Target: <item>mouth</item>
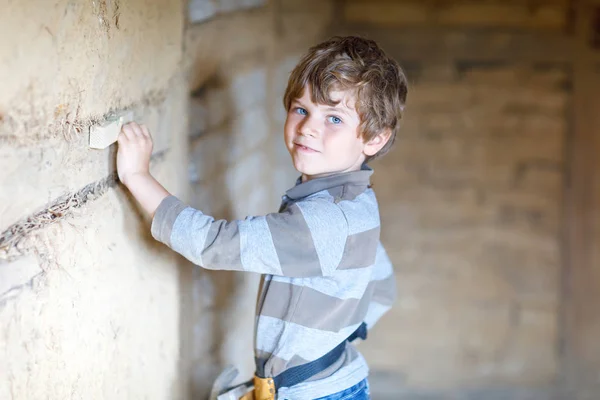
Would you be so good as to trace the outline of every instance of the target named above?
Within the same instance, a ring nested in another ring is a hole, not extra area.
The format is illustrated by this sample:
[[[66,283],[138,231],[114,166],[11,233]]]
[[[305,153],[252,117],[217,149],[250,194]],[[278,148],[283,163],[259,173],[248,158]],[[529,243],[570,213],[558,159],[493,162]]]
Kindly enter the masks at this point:
[[[304,145],[294,142],[294,146],[300,151],[308,153],[318,153],[318,151],[314,149]]]

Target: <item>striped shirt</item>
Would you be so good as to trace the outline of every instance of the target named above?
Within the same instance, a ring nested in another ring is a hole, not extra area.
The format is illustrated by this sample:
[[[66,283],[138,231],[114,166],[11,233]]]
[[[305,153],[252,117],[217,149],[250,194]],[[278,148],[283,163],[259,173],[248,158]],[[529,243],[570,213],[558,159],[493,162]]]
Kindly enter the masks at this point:
[[[262,275],[256,311],[255,354],[257,373],[263,376],[276,376],[287,369],[319,358],[343,341],[364,321],[370,329],[391,306],[395,298],[396,288],[391,263],[380,241],[380,221],[376,197],[368,182],[373,170],[365,165],[362,170],[344,173],[298,183],[284,195],[280,212],[233,221],[217,220],[186,205],[173,196],[167,197],[157,209],[152,224],[153,236],[194,263],[208,269],[254,272]],[[289,388],[278,388],[278,399],[301,400],[325,396],[349,388],[368,376],[368,364],[352,344],[348,344],[341,358],[331,367],[306,381]]]

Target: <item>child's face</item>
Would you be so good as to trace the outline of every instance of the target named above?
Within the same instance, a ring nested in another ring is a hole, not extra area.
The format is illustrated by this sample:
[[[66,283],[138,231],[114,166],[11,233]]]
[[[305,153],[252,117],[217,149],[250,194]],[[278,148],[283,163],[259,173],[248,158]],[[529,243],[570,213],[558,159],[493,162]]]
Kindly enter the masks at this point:
[[[292,102],[288,112],[284,130],[286,146],[291,156],[295,168],[301,173],[304,181],[337,173],[350,171],[359,170],[366,157],[365,151],[367,146],[359,135],[360,118],[355,108],[355,100],[352,93],[340,91],[330,93],[331,98],[335,101],[342,100],[334,107],[313,103],[310,97],[310,91],[305,89],[301,97]]]

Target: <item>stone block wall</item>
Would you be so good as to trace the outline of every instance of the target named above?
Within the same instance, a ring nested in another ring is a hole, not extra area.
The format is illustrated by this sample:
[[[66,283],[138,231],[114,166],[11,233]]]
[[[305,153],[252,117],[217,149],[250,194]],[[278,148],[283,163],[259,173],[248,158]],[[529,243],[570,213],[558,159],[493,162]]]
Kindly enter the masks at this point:
[[[564,176],[564,151],[569,93],[563,88],[568,75],[561,67],[540,69],[528,66],[469,66],[466,70],[456,65],[442,69],[423,67],[415,79],[405,126],[394,151],[376,164],[375,189],[382,202],[383,238],[396,265],[400,296],[397,305],[365,346],[375,368],[393,368],[407,386],[448,388],[493,385],[520,386],[543,386],[553,384],[559,373],[561,246],[562,187]],[[396,357],[389,357],[392,348]]]
[[[569,143],[572,103],[572,53],[565,49],[572,23],[568,1],[543,2],[409,1],[370,1],[350,0],[341,2],[340,19],[331,31],[346,34],[360,34],[377,40],[405,67],[410,84],[405,122],[392,152],[373,164],[375,189],[380,201],[383,224],[382,239],[396,267],[399,298],[389,316],[385,316],[361,348],[371,363],[375,395],[381,398],[434,398],[452,395],[461,398],[549,398],[563,377],[564,333],[562,284],[564,263],[564,192],[569,160],[565,158]]]

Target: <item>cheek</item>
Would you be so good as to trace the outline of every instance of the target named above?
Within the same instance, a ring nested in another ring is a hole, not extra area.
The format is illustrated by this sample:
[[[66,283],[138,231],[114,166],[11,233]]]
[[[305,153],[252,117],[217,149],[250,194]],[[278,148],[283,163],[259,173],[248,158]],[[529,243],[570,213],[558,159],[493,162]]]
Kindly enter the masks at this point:
[[[284,127],[284,135],[286,138],[290,138],[293,134],[294,130],[294,124],[292,120],[288,117],[285,122]]]
[[[296,114],[291,112],[287,114],[284,127],[285,127],[285,130],[289,130],[294,133],[294,130],[297,126],[300,120],[299,116]]]
[[[331,129],[327,134],[323,135],[323,141],[331,148],[349,150],[353,150],[356,146],[355,140],[351,137],[352,133],[342,129]]]

